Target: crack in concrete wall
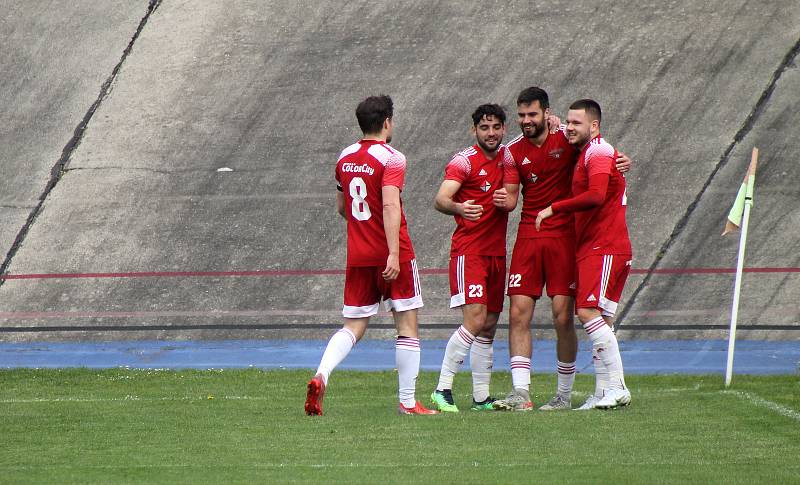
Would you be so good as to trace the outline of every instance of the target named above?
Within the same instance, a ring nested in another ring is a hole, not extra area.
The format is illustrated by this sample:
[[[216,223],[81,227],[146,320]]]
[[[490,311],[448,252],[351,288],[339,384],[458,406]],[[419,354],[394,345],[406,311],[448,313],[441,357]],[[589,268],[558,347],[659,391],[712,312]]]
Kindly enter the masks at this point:
[[[749,134],[764,111],[779,80],[788,67],[793,64],[800,51],[800,39],[798,39],[784,57],[782,61],[774,72],[770,81],[751,111],[735,135],[733,140],[724,152],[716,166],[692,202],[687,208],[684,214],[676,224],[671,234],[658,251],[656,257],[648,269],[647,273],[628,300],[615,325],[617,330],[621,327],[628,312],[633,306],[642,289],[647,286],[654,270],[659,266],[661,261],[666,255],[675,240],[679,237],[686,226],[695,209],[719,172],[730,161],[730,157],[737,145]]]
[[[31,227],[42,210],[44,203],[63,175],[72,155],[78,147],[91,120],[110,91],[111,87],[138,38],[146,25],[150,17],[160,5],[161,0],[149,0],[147,11],[137,27],[130,41],[124,50],[119,61],[101,87],[99,95],[75,129],[72,137],[65,146],[60,157],[51,170],[50,178],[42,193],[39,197],[39,202],[33,209],[17,235],[0,268],[0,275],[5,274],[19,248],[24,241]],[[0,287],[6,281],[0,278]]]

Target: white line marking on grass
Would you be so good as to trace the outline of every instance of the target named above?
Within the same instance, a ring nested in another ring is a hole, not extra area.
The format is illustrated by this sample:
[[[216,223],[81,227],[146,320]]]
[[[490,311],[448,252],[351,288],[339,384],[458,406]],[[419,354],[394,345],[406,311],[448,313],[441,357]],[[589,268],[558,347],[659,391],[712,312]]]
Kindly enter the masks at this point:
[[[676,388],[669,388],[646,391],[645,394],[658,393],[656,394],[671,393],[696,392],[700,390],[700,384],[696,384],[692,387]]]
[[[700,391],[700,384],[695,384],[694,386],[690,387],[669,388],[659,389],[653,389],[644,391],[638,390],[630,390],[634,395],[638,394],[642,395],[659,394],[680,393],[691,392],[696,392]],[[594,393],[590,393],[579,391],[573,391],[572,395],[579,398],[588,397],[588,395]]]
[[[764,399],[757,395],[748,392],[738,391],[732,391],[726,390],[721,392],[725,394],[733,395],[749,402],[757,406],[769,409],[785,417],[799,421],[800,421],[800,412],[771,401]]]

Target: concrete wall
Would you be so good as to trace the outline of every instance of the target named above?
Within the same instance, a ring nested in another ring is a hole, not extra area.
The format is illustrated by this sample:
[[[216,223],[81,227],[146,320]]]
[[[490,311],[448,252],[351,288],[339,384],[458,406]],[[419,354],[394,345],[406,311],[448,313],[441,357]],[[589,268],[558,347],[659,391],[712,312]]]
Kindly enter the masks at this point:
[[[86,1],[76,4],[59,1],[36,1],[32,2],[3,2],[0,18],[0,36],[3,40],[3,47],[0,51],[0,126],[0,145],[2,152],[0,167],[0,254],[5,255],[10,251],[17,236],[48,185],[53,167],[59,162],[88,110],[99,96],[102,84],[106,81],[120,58],[147,7],[147,2],[108,1],[99,6]]]
[[[593,96],[604,108],[603,134],[636,161],[629,179],[629,221],[638,272],[629,279],[621,328],[632,336],[681,338],[715,333],[729,310],[733,274],[686,272],[686,268],[735,266],[737,237],[718,237],[754,144],[761,146],[763,160],[748,256],[748,267],[798,268],[800,177],[793,167],[798,155],[794,109],[800,99],[796,61],[800,34],[800,5],[796,2],[615,2],[612,7],[562,1],[538,7],[522,1],[466,5],[462,2],[240,2],[156,2],[148,15],[148,3],[102,4],[80,12],[67,1],[16,7],[16,21],[0,23],[12,32],[10,45],[26,55],[4,54],[0,83],[18,88],[4,91],[5,123],[14,134],[5,136],[1,241],[10,277],[47,274],[125,273],[116,278],[9,278],[0,287],[0,339],[186,338],[323,336],[340,321],[342,276],[333,271],[344,266],[344,224],[334,211],[333,167],[339,150],[360,136],[352,109],[368,94],[387,93],[395,99],[395,145],[410,160],[404,201],[423,276],[425,307],[420,320],[428,335],[442,335],[458,321],[458,313],[449,311],[446,267],[453,222],[430,207],[447,159],[471,142],[469,113],[481,102],[500,102],[511,111],[509,139],[518,133],[513,114],[517,91],[532,84],[548,89],[554,108],[562,114],[573,99]],[[748,273],[741,323],[783,325],[782,332],[749,330],[752,338],[791,338],[800,328],[800,272]],[[66,164],[52,191],[44,192],[51,171],[60,159]],[[547,300],[537,309],[536,326],[549,325]],[[261,274],[232,276],[220,272],[261,270]],[[389,329],[391,320],[382,315],[375,327]],[[111,78],[110,90],[98,99],[103,83]],[[24,236],[18,248],[10,249],[21,230]],[[34,49],[30,39],[51,39]],[[73,19],[72,28],[59,29],[65,19]],[[71,139],[86,117],[86,129]],[[47,196],[38,210],[36,197]]]

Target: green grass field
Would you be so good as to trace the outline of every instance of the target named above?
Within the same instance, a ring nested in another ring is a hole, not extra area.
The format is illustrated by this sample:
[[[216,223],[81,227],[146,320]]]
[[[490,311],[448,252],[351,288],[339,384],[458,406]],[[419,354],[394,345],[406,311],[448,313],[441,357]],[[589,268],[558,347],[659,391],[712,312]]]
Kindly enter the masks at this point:
[[[466,410],[457,415],[403,416],[396,415],[396,373],[335,371],[326,396],[324,417],[306,417],[302,411],[309,371],[202,371],[92,370],[0,370],[0,440],[0,483],[80,482],[247,483],[304,482],[379,483],[634,483],[638,482],[745,483],[800,483],[800,380],[797,376],[735,377],[731,391],[722,390],[722,376],[628,376],[634,404],[617,411],[501,413],[469,411],[469,374],[458,375],[455,386],[456,402]],[[555,376],[534,375],[533,388],[536,404],[549,398],[555,385]],[[593,387],[593,375],[578,375],[573,405],[578,405]],[[424,373],[420,376],[418,398],[428,398],[437,375]],[[510,375],[498,372],[491,385],[499,396],[510,384]]]

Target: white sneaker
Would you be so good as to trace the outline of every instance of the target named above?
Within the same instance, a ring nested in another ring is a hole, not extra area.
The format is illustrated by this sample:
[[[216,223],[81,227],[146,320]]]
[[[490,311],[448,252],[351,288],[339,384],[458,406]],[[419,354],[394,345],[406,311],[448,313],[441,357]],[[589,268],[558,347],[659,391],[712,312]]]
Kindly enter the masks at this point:
[[[530,399],[528,393],[522,391],[512,390],[505,399],[495,400],[492,404],[493,409],[505,411],[521,411],[525,412],[533,410],[533,404]]]
[[[601,409],[612,409],[623,406],[629,405],[631,401],[631,395],[628,389],[610,389],[605,391],[604,396],[595,405],[596,408]]]
[[[591,394],[582,405],[574,409],[575,410],[589,410],[594,409],[597,403],[600,399],[593,394]]]
[[[550,401],[540,407],[539,410],[544,411],[563,410],[567,410],[571,409],[571,404],[569,398],[560,394],[556,394]]]

